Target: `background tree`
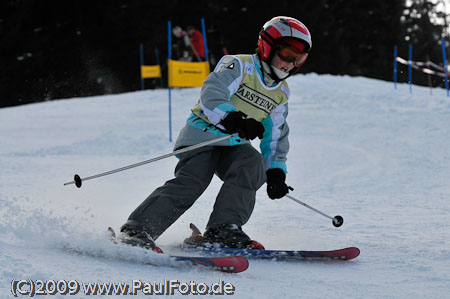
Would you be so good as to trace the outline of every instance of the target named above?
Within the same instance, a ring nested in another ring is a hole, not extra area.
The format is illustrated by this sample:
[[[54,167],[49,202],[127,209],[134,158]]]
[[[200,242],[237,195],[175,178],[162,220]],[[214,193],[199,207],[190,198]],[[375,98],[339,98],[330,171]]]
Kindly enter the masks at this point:
[[[444,30],[443,25],[437,24],[437,18],[441,18],[445,16],[442,12],[437,11],[437,3],[433,3],[429,1],[421,0],[414,0],[404,9],[401,18],[401,24],[399,38],[399,55],[408,60],[408,48],[410,43],[413,47],[413,60],[418,61],[426,61],[427,57],[434,62],[442,63],[442,51],[441,40]],[[413,83],[424,85],[428,84],[428,78],[426,74],[414,71],[413,78]],[[441,85],[444,80],[440,77],[432,76],[433,85]],[[399,74],[399,80],[405,82],[408,80],[406,71]]]

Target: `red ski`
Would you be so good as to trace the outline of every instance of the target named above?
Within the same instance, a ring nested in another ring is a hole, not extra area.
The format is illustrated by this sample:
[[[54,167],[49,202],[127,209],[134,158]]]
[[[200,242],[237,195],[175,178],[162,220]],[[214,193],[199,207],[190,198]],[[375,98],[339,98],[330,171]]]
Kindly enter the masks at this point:
[[[212,257],[202,257],[180,256],[169,256],[178,262],[184,262],[195,266],[199,265],[223,272],[232,273],[237,273],[245,271],[248,267],[249,263],[247,259],[241,256]]]
[[[283,261],[302,261],[306,260],[310,261],[339,260],[344,261],[353,259],[360,255],[360,251],[357,247],[352,247],[327,251],[317,251],[295,250],[275,250],[253,249],[223,248],[206,247],[191,245],[183,245],[183,248],[201,254],[213,256],[239,256],[251,259],[265,259]]]
[[[202,266],[207,268],[213,270],[230,273],[237,273],[245,271],[249,266],[249,262],[245,257],[239,256],[230,256],[228,255],[223,257],[217,256],[212,257],[210,256],[206,257],[188,256],[176,256],[168,255],[170,260],[178,263],[182,263],[188,266]],[[113,229],[109,226],[108,231],[110,235],[110,239],[115,243],[121,243],[116,239],[116,235]],[[152,265],[156,264],[154,262],[149,261],[147,264]],[[163,253],[160,254],[167,256],[167,255]],[[157,266],[161,266],[159,262]]]

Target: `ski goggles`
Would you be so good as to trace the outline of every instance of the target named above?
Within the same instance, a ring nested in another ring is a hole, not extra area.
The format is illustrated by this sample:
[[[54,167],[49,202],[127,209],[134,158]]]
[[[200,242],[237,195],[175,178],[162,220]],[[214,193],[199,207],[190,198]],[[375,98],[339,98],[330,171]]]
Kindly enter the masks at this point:
[[[304,63],[308,55],[308,53],[304,52],[299,52],[288,46],[286,46],[280,45],[277,51],[277,55],[283,60],[287,62],[293,62],[295,66],[299,66],[303,63]]]

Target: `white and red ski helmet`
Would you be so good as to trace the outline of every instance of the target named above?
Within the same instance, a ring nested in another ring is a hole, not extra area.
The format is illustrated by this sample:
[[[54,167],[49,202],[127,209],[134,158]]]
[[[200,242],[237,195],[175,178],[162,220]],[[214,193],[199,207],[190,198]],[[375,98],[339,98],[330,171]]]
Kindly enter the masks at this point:
[[[273,48],[274,50],[277,45],[278,40],[292,40],[299,41],[298,46],[298,51],[308,53],[312,46],[312,41],[310,32],[304,24],[296,19],[291,17],[281,16],[273,18],[265,23],[259,34],[258,45],[258,52],[261,60],[265,61],[274,56]],[[294,73],[299,69],[300,65],[295,69]],[[307,60],[305,59],[302,64]]]

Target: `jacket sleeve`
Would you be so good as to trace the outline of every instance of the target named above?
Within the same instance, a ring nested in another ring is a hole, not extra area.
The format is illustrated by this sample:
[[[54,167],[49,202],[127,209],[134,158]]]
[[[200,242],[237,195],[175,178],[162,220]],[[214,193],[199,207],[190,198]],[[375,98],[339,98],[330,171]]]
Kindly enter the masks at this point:
[[[288,112],[288,101],[280,105],[272,111],[270,115],[265,119],[262,122],[265,128],[264,135],[260,145],[261,151],[265,159],[266,170],[273,168],[280,168],[287,174],[286,157],[289,150],[289,140],[288,142],[289,128],[286,119]]]
[[[230,55],[226,55],[220,60],[215,69],[206,79],[202,86],[200,98],[200,104],[203,111],[206,116],[212,124],[217,125],[230,111],[237,111],[230,101],[230,97],[236,92],[242,80],[242,74],[243,70],[242,63],[238,58]]]

